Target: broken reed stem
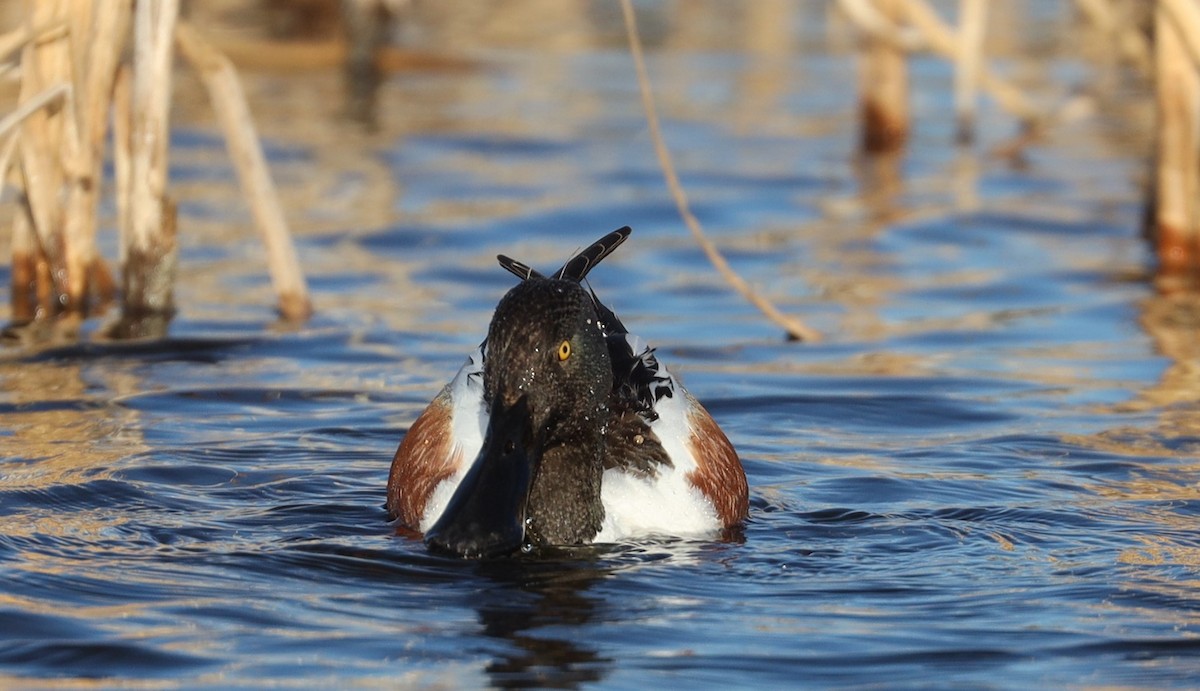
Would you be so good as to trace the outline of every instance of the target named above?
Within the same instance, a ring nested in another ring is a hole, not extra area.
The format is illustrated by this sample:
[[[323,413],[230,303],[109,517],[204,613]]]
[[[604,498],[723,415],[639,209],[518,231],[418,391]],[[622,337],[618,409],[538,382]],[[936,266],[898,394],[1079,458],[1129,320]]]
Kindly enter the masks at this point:
[[[905,14],[914,27],[922,33],[932,50],[949,59],[955,59],[959,51],[959,42],[953,30],[945,23],[925,0],[905,0]],[[982,63],[979,68],[978,77],[981,86],[986,89],[1001,106],[1030,125],[1036,125],[1041,118],[1040,112],[1025,96],[1019,89],[994,74]]]
[[[916,51],[925,48],[925,43],[919,35],[909,27],[900,26],[882,13],[874,0],[839,0],[838,8],[861,30],[876,40],[882,41],[899,50],[908,51]]]
[[[174,207],[166,193],[173,37],[179,6],[178,0],[147,1],[136,2],[134,17],[134,62],[132,92],[130,176],[129,200],[123,274],[125,319],[137,319],[149,315],[169,315],[173,310],[173,282],[177,257],[177,245],[175,237]]]
[[[909,48],[913,45],[922,45],[948,59],[956,60],[960,52],[960,43],[955,34],[924,0],[903,0],[905,16],[923,40],[920,44],[908,37],[907,31],[897,26],[894,21],[889,25],[884,21],[888,17],[876,7],[868,15],[854,7],[862,0],[853,0],[847,12],[847,0],[842,0],[841,6],[851,20],[863,31],[894,46],[904,45]],[[977,77],[981,86],[989,92],[1001,106],[1030,125],[1036,124],[1042,116],[1039,111],[1020,90],[991,72],[985,64],[980,64]]]
[[[0,134],[25,124],[14,136],[20,147],[18,160],[23,178],[22,217],[14,223],[14,291],[12,297],[17,322],[33,318],[37,311],[23,297],[38,292],[38,306],[46,316],[85,310],[92,277],[104,288],[112,282],[94,246],[96,194],[100,172],[99,150],[89,159],[80,133],[88,131],[87,117],[80,111],[80,97],[88,87],[80,77],[84,69],[103,67],[90,63],[84,52],[104,40],[90,32],[93,4],[87,0],[44,0],[28,4],[29,12],[24,26],[0,38],[0,56],[23,48],[21,98],[18,108],[0,122]],[[101,13],[119,10],[126,2],[101,3]],[[7,178],[8,150],[0,174]],[[25,266],[32,261],[42,268],[35,271]],[[107,120],[105,111],[95,118],[102,123]],[[44,281],[45,285],[32,286],[29,281]],[[32,231],[34,239],[19,237]]]
[[[1171,3],[1162,0],[1155,8],[1155,32],[1156,88],[1158,116],[1154,211],[1154,233],[1161,270],[1167,273],[1178,273],[1200,267],[1200,70],[1187,49],[1184,27],[1170,9]]]
[[[12,266],[10,276],[12,315],[12,322],[18,324],[30,323],[37,315],[37,303],[35,291],[37,284],[37,264],[44,261],[38,248],[28,204],[17,204],[17,214],[13,216],[10,249]],[[64,95],[68,88],[67,84],[60,84],[21,104],[0,123],[0,134],[8,132],[31,114]],[[8,176],[8,170],[20,136],[20,132],[13,132],[5,139],[4,150],[0,151],[0,193],[4,189]]]
[[[36,317],[39,302],[36,291],[39,272],[38,264],[45,264],[45,255],[40,251],[28,202],[21,203],[13,219],[10,244],[11,264],[10,287],[11,318],[14,323],[22,324],[30,322]],[[11,113],[0,121],[0,135],[4,135],[18,126],[34,113],[67,97],[71,89],[70,84],[58,84],[23,102]],[[13,131],[6,139],[0,155],[0,192],[7,182],[9,168],[21,137],[20,131]],[[46,270],[40,273],[48,277],[50,272]]]
[[[907,139],[910,125],[907,56],[903,48],[883,39],[879,34],[867,32],[861,51],[858,70],[859,88],[859,104],[861,127],[861,150],[870,153],[883,153],[897,151],[903,147]],[[878,20],[892,25],[898,32],[903,24],[902,0],[875,0],[873,5],[878,15]]]
[[[113,108],[112,119],[113,160],[114,180],[116,190],[115,201],[118,233],[119,265],[123,267],[127,264],[127,250],[131,242],[129,237],[132,225],[130,207],[131,192],[132,144],[132,70],[128,64],[123,64],[118,68],[115,78],[112,95]]]
[[[1195,0],[1158,0],[1160,8],[1164,9],[1167,17],[1176,26],[1177,34],[1181,40],[1196,69],[1200,69],[1200,7]]]
[[[957,139],[960,144],[966,144],[973,141],[976,117],[976,106],[980,67],[982,62],[987,13],[987,0],[960,0],[960,26],[958,34],[958,56],[955,62],[955,99]]]
[[[36,292],[38,284],[38,264],[43,262],[27,204],[19,204],[13,217],[11,237],[11,319],[14,324],[25,324],[33,321],[37,315],[38,301]]]
[[[311,305],[305,280],[280,201],[265,159],[245,96],[232,63],[186,24],[180,22],[175,31],[182,52],[200,74],[225,135],[227,147],[266,247],[269,270],[279,301],[279,309],[285,319],[297,321],[305,319],[311,314]]]
[[[20,203],[26,207],[33,232],[37,240],[37,255],[49,265],[37,274],[46,278],[46,285],[39,285],[39,308],[47,314],[56,314],[69,304],[63,223],[64,214],[60,201],[65,176],[64,162],[75,150],[76,140],[70,99],[65,99],[61,108],[40,107],[29,113],[23,121],[18,160],[23,181],[24,194]],[[66,32],[39,40],[26,42],[22,50],[22,79],[18,98],[21,103],[37,98],[43,92],[60,84],[69,84],[71,67]],[[30,36],[37,35],[33,28],[65,21],[66,9],[64,0],[30,0],[26,25]]]
[[[620,0],[642,100],[655,150],[668,187],[676,204],[679,213],[695,239],[719,273],[744,297],[757,307],[770,319],[785,330],[791,339],[809,341],[820,341],[820,333],[808,327],[798,320],[782,313],[774,305],[754,291],[752,287],[732,269],[716,247],[703,232],[697,219],[691,211],[685,194],[676,174],[670,155],[663,138],[654,102],[631,0]]]
[[[71,85],[66,83],[60,83],[46,89],[30,98],[23,100],[16,109],[0,120],[0,136],[4,135],[19,125],[35,112],[62,99],[70,93],[72,89]],[[3,175],[7,173],[8,162],[6,159],[0,171],[0,189],[2,189],[3,181]]]
[[[31,39],[46,40],[51,40],[61,37],[60,32],[65,32],[67,28],[67,22],[55,19],[48,21],[44,21],[39,24],[34,22],[29,22],[0,36],[0,60],[7,60],[11,54],[23,48]]]
[[[1118,17],[1109,0],[1076,0],[1077,5],[1090,22],[1102,33],[1113,37],[1123,56],[1145,74],[1150,74],[1152,70],[1152,59],[1150,46],[1144,35],[1128,22]]]
[[[109,113],[113,115],[117,205],[124,298],[122,321],[110,331],[117,336],[161,334],[173,311],[173,285],[177,259],[176,210],[167,193],[171,75],[180,0],[27,0],[24,26],[0,36],[0,60],[21,49],[21,85],[16,109],[0,120],[0,191],[8,180],[10,163],[17,171],[21,192],[12,232],[12,296],[14,322],[22,323],[45,317],[78,317],[88,309],[92,295],[104,303],[116,293],[114,282],[95,246],[97,210]],[[285,318],[304,319],[311,311],[306,288],[250,116],[231,64],[198,40],[186,40],[192,56],[209,54],[201,71],[226,130],[230,151],[267,243],[271,270]],[[131,22],[134,36],[132,70],[121,61]]]
[[[14,155],[19,137],[19,133],[15,132],[8,135],[4,142],[3,146],[0,150],[0,195],[2,195],[5,187],[7,185],[9,169]]]
[[[169,108],[170,103],[173,32],[178,10],[178,0],[164,0],[160,2],[137,2],[136,9],[133,88],[132,177],[131,201],[135,205],[132,209],[132,241],[134,247],[146,248],[162,226],[161,207],[166,193]]]
[[[74,160],[68,160],[68,183],[65,222],[67,285],[70,304],[80,310],[84,307],[95,276],[102,302],[113,281],[96,250],[97,208],[102,172],[103,150],[111,101],[112,88],[130,20],[131,3],[119,0],[93,4],[92,0],[74,0],[72,10],[72,45],[75,54],[73,75],[76,93],[75,124],[79,140]]]

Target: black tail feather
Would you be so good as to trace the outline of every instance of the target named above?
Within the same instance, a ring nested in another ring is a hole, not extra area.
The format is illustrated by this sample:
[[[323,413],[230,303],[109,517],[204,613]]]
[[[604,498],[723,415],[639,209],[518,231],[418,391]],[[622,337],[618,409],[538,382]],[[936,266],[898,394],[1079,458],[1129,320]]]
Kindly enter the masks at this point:
[[[526,264],[502,254],[497,256],[497,258],[501,266],[515,275],[523,281],[532,278],[546,278],[541,274]]]
[[[606,235],[571,258],[553,274],[554,278],[582,282],[590,270],[619,246],[628,238],[632,231],[629,226],[625,226]],[[545,276],[528,265],[505,255],[498,255],[497,258],[501,266],[522,280],[528,280],[532,278],[545,278]]]
[[[556,278],[567,279],[581,282],[592,268],[617,248],[628,238],[632,231],[629,226],[625,226],[606,235],[567,261],[555,274]]]

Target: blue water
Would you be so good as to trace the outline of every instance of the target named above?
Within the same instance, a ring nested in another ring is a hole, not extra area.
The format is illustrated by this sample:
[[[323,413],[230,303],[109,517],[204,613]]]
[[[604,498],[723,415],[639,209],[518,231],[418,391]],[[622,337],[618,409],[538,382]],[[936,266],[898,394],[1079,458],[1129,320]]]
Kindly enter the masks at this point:
[[[866,163],[855,158],[853,60],[839,45],[822,3],[772,3],[793,42],[761,52],[743,4],[697,3],[685,22],[659,3],[640,4],[669,144],[700,220],[748,281],[827,336],[820,344],[791,343],[718,279],[681,224],[660,180],[613,8],[564,3],[552,37],[515,18],[523,43],[496,29],[493,15],[417,13],[415,39],[472,57],[468,71],[403,71],[382,88],[380,131],[363,135],[336,115],[337,74],[247,73],[247,82],[295,227],[318,313],[301,328],[275,325],[261,255],[205,111],[180,114],[181,225],[180,314],[165,342],[120,345],[92,338],[104,319],[88,321],[83,344],[4,351],[0,372],[0,685],[13,686],[501,686],[650,688],[679,682],[709,686],[917,687],[1192,686],[1200,676],[1200,378],[1200,299],[1158,292],[1138,228],[1148,120],[1108,104],[1148,98],[1126,74],[1092,117],[1054,130],[1016,162],[989,154],[1017,125],[985,101],[979,144],[953,148],[948,69],[927,57],[914,64],[915,141],[900,161]],[[634,237],[590,276],[594,288],[707,405],[740,451],[751,483],[752,509],[746,528],[725,541],[659,539],[480,564],[440,558],[387,524],[383,506],[388,463],[407,426],[483,335],[492,307],[514,280],[493,262],[500,251],[549,269],[580,246],[625,223]],[[1012,3],[1006,41],[1054,52],[1033,91],[1050,101],[1095,69],[1050,38],[1068,30],[1069,3]]]

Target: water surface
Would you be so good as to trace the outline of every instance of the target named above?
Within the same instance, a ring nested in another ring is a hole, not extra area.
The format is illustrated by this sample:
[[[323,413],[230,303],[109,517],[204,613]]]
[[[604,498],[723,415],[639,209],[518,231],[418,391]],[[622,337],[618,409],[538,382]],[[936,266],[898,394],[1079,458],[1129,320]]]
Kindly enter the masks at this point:
[[[667,135],[697,215],[746,279],[828,336],[821,344],[792,344],[717,278],[679,220],[659,178],[615,7],[606,3],[505,3],[512,14],[420,8],[397,41],[462,60],[454,69],[410,69],[391,75],[379,93],[379,129],[368,134],[340,117],[337,70],[306,74],[248,70],[246,80],[296,231],[319,313],[302,328],[276,326],[260,251],[205,105],[184,88],[174,151],[183,236],[178,318],[164,343],[85,343],[5,352],[0,367],[0,683],[13,685],[198,686],[658,686],[684,680],[714,686],[1191,686],[1200,675],[1199,380],[1196,296],[1159,293],[1138,229],[1149,121],[1139,80],[1085,60],[1067,3],[1007,3],[994,28],[998,63],[1050,104],[1080,83],[1096,89],[1093,116],[1055,130],[1015,160],[988,154],[1018,127],[986,101],[977,145],[954,149],[949,68],[930,57],[913,60],[916,128],[909,152],[896,161],[862,161],[855,156],[853,65],[845,32],[818,2],[639,4]],[[483,335],[492,307],[514,280],[493,261],[499,251],[547,268],[615,226],[633,225],[634,237],[590,277],[594,288],[685,380],[740,449],[752,488],[751,521],[729,540],[654,539],[482,564],[439,558],[387,524],[383,504],[389,458],[410,423]]]

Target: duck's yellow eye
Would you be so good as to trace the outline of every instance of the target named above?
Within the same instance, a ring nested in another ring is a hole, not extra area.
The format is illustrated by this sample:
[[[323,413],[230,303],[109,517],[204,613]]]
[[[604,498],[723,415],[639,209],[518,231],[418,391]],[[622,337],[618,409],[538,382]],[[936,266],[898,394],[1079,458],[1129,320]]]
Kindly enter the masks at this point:
[[[557,353],[559,361],[565,361],[570,357],[572,349],[569,341],[563,341],[560,345]]]

